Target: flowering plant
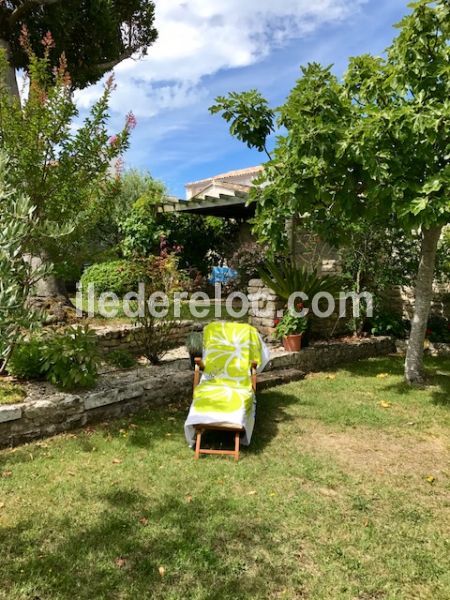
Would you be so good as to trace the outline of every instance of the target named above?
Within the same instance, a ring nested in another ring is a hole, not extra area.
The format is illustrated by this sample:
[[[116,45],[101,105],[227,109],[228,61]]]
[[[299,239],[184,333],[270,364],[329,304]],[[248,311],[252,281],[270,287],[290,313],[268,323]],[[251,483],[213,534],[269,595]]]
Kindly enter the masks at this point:
[[[282,319],[277,323],[276,328],[276,336],[278,339],[282,339],[290,335],[296,335],[305,333],[308,327],[308,321],[306,317],[301,317],[294,315],[289,311],[284,314]]]

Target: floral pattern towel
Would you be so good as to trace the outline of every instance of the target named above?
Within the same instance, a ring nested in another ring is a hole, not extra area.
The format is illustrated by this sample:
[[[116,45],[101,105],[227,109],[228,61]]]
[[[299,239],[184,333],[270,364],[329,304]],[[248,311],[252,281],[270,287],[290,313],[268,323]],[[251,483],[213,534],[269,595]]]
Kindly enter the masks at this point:
[[[258,373],[264,369],[269,359],[269,352],[256,329],[246,324],[227,322],[212,322],[204,328],[204,346],[203,359],[205,366],[199,385],[195,388],[193,401],[185,425],[185,435],[189,444],[193,446],[195,439],[195,425],[233,425],[244,428],[243,444],[250,445],[255,419],[256,402],[251,383],[251,363],[256,361]]]

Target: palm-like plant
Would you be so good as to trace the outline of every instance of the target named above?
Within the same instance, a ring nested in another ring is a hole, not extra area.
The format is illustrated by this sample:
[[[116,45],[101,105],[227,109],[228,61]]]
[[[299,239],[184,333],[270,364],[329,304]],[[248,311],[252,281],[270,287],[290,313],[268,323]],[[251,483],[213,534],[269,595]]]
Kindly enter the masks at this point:
[[[327,292],[335,298],[342,287],[342,281],[340,277],[328,275],[324,276],[319,275],[317,271],[310,271],[303,267],[297,267],[292,260],[288,259],[280,263],[267,259],[259,271],[260,277],[265,284],[283,299],[287,301],[292,294],[296,292],[302,292],[309,298],[302,303],[307,309],[314,296],[319,293]]]

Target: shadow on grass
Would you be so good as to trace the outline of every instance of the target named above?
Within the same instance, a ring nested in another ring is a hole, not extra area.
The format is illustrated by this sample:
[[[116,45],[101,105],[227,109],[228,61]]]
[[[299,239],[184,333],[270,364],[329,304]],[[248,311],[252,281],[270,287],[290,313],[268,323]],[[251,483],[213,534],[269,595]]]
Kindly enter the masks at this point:
[[[285,409],[292,404],[300,404],[301,400],[296,396],[280,391],[273,390],[263,392],[257,395],[257,401],[255,425],[250,446],[245,446],[241,445],[241,449],[247,454],[261,454],[269,444],[279,435],[278,431],[280,423],[293,420],[293,418]],[[206,431],[202,437],[202,447],[206,448],[223,449],[231,450],[234,449],[234,433],[225,431]]]
[[[66,518],[49,520],[44,532],[33,535],[34,522],[22,522],[17,527],[0,529],[2,563],[1,567],[3,588],[8,597],[55,598],[63,600],[84,599],[188,597],[189,593],[202,598],[235,598],[237,589],[240,597],[253,597],[256,590],[260,597],[271,597],[267,585],[282,584],[267,555],[258,551],[271,546],[271,524],[263,522],[229,498],[195,498],[189,503],[175,491],[156,503],[139,492],[120,488],[95,500],[102,503],[102,511],[89,526]],[[227,515],[226,529],[219,515]],[[258,560],[251,558],[259,554]]]
[[[356,362],[345,367],[345,369],[348,373],[359,376],[370,376],[375,377],[381,373],[387,373],[402,378],[398,383],[388,385],[384,389],[387,391],[393,391],[404,396],[421,389],[416,387],[408,385],[403,379],[404,373],[404,357],[397,355],[392,355],[387,357],[382,357]],[[430,389],[433,404],[450,407],[450,359],[446,357],[443,358],[425,357],[425,376],[426,380],[423,389]]]

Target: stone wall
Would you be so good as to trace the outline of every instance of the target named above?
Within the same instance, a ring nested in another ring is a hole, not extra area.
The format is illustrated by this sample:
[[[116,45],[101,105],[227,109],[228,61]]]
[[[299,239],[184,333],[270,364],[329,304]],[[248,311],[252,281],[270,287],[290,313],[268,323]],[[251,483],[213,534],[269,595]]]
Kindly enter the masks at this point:
[[[139,354],[142,350],[142,345],[140,341],[140,333],[138,328],[130,324],[125,324],[121,325],[110,325],[91,328],[96,332],[99,350],[105,354],[118,349],[127,350],[134,354]],[[169,347],[175,347],[184,344],[187,335],[193,331],[202,331],[203,324],[192,321],[179,321],[169,334]]]
[[[438,357],[450,357],[450,343],[443,343],[431,342],[427,339],[425,342],[424,354],[427,356]],[[396,348],[397,352],[402,354],[406,354],[408,344],[407,340],[402,340],[399,339],[395,340]]]
[[[385,309],[408,320],[412,318],[414,309],[414,288],[403,286],[392,286],[383,294],[383,304]],[[435,283],[433,287],[434,293],[431,308],[431,314],[434,315],[444,316],[450,319],[450,284],[439,284]]]
[[[270,341],[274,339],[276,323],[276,321],[282,314],[285,302],[276,295],[274,291],[269,288],[259,279],[251,279],[248,288],[249,312],[249,323],[258,329],[258,331]]]
[[[249,316],[249,323],[258,329],[263,336],[271,343],[275,337],[275,330],[277,319],[281,318],[286,302],[277,296],[274,291],[269,288],[259,279],[253,279],[249,281],[248,294],[248,298],[250,303]],[[352,302],[348,300],[347,304],[346,317],[339,318],[339,304],[337,301],[335,310],[328,318],[319,318],[313,315],[311,319],[311,335],[312,339],[325,339],[349,333],[349,324],[352,314]]]
[[[58,392],[48,384],[30,384],[27,397],[23,403],[12,405],[0,405],[0,446],[14,445],[47,436],[82,427],[89,423],[120,417],[159,405],[182,401],[189,401],[192,396],[192,386],[193,374],[189,367],[189,359],[181,359],[166,363],[159,367],[142,367],[128,371],[106,373],[101,378],[95,389],[91,391],[71,394]],[[260,375],[258,381],[266,387],[301,378],[306,372],[320,370],[365,358],[387,354],[395,351],[394,342],[389,338],[374,338],[351,343],[320,344],[292,354],[283,352],[273,356],[267,368],[268,373]]]

